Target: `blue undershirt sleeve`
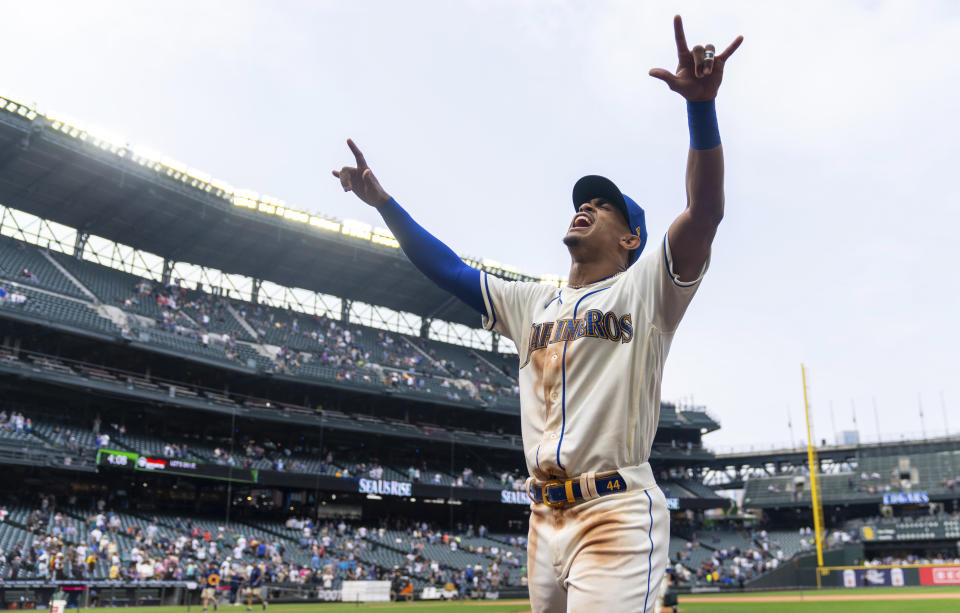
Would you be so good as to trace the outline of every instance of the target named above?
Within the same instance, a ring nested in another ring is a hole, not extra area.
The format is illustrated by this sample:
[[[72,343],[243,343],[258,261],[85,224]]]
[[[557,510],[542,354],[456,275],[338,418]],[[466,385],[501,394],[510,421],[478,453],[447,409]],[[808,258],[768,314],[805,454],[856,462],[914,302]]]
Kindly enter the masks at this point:
[[[485,313],[480,283],[480,271],[467,265],[451,249],[421,227],[392,197],[388,202],[378,207],[379,212],[410,261],[426,276],[441,288],[449,292],[481,314]]]

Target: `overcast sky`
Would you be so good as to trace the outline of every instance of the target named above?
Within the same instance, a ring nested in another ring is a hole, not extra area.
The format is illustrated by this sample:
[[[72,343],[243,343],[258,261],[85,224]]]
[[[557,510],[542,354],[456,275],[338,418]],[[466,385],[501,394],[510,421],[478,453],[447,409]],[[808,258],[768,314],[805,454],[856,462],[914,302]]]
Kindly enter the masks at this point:
[[[352,162],[343,140],[354,137],[382,183],[419,221],[461,254],[490,258],[532,273],[568,274],[569,258],[560,240],[571,217],[570,187],[582,174],[603,173],[646,207],[651,237],[660,237],[683,206],[687,132],[683,99],[646,74],[651,67],[676,68],[671,16],[682,10],[689,44],[712,42],[721,50],[739,33],[746,41],[727,66],[717,104],[727,164],[726,215],[714,245],[711,268],[675,339],[664,377],[663,397],[704,403],[723,425],[705,440],[715,448],[765,446],[787,441],[803,436],[800,363],[806,363],[817,438],[853,427],[853,406],[863,437],[910,435],[944,435],[946,403],[950,433],[960,433],[960,333],[956,262],[960,208],[958,193],[960,77],[960,4],[953,2],[519,2],[515,1],[359,2],[32,2],[3,3],[0,93],[102,128],[243,188],[281,198],[299,209],[380,224],[376,212],[341,190],[329,170]]]

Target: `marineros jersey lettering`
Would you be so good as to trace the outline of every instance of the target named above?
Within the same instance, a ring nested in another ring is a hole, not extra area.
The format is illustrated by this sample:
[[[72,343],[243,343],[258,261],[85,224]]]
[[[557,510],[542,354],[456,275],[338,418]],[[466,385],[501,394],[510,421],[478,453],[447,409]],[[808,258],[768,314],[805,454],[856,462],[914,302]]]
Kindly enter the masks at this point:
[[[483,325],[513,340],[518,348],[522,438],[529,474],[537,481],[639,465],[648,460],[659,419],[660,388],[664,363],[675,331],[703,276],[685,283],[674,273],[669,245],[666,237],[658,250],[640,259],[621,274],[577,288],[557,288],[535,283],[509,282],[484,273],[480,280],[485,310]]]

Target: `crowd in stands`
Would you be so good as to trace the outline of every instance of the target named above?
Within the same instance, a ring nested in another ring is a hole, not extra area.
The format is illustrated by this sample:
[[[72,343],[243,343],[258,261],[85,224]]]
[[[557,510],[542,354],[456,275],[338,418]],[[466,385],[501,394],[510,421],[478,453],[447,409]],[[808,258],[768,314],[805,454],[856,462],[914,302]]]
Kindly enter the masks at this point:
[[[19,306],[25,305],[27,301],[27,296],[22,293],[6,289],[4,286],[0,285],[0,303],[4,303]]]
[[[898,471],[894,470],[890,479],[884,480],[882,476],[877,472],[861,472],[859,479],[855,479],[856,474],[848,477],[847,482],[848,490],[855,492],[878,493],[897,491],[909,491],[911,488],[911,483],[909,479],[898,479]]]
[[[776,568],[796,552],[787,550],[777,537],[773,536],[765,529],[731,526],[731,530],[723,532],[727,538],[721,538],[711,531],[704,531],[707,541],[701,542],[697,532],[692,532],[683,549],[678,551],[670,567],[674,583],[682,584],[714,584],[743,586],[745,582],[763,573]],[[814,548],[812,528],[802,526],[799,530],[799,551],[808,551]],[[697,554],[702,549],[710,553],[706,556]],[[693,559],[701,560],[699,564],[692,564]]]
[[[125,424],[104,422],[98,413],[93,419],[89,430],[48,421],[12,407],[2,407],[0,411],[0,434],[30,435],[40,423],[46,441],[68,451],[72,456],[64,459],[71,465],[93,461],[92,452],[102,449],[130,450],[149,455],[159,455],[165,458],[204,462],[247,469],[267,469],[284,472],[312,473],[344,478],[359,478],[396,480],[471,488],[493,487],[524,492],[526,479],[516,471],[495,472],[490,466],[481,467],[483,472],[472,466],[466,466],[445,474],[423,461],[417,464],[399,464],[389,476],[384,466],[378,459],[356,452],[335,460],[333,450],[308,450],[299,445],[249,432],[242,432],[233,440],[226,433],[223,437],[205,438],[195,433],[164,439],[145,436],[139,430],[137,436],[128,437]]]
[[[272,372],[298,374],[305,365],[333,369],[338,379],[363,382],[440,394],[453,401],[470,400],[492,404],[503,398],[517,399],[518,389],[505,361],[500,372],[479,360],[469,365],[459,364],[446,357],[439,357],[435,348],[421,339],[381,332],[376,339],[368,338],[366,346],[360,329],[323,316],[312,316],[289,308],[283,309],[248,303],[186,288],[182,279],[173,278],[165,284],[145,279],[136,280],[125,295],[101,296],[132,313],[120,327],[122,337],[135,339],[149,327],[191,340],[202,346],[222,350],[227,360],[242,360],[238,342],[251,342],[278,347],[269,368]],[[28,295],[0,287],[0,302],[21,305],[28,300]],[[235,307],[240,319],[253,330],[256,338],[247,338],[241,322],[233,323],[229,305]],[[20,281],[38,283],[36,274],[25,268],[17,276]],[[155,319],[153,325],[144,325],[139,318],[146,316]]]
[[[272,469],[278,471],[308,472],[308,468],[304,462],[298,459],[292,459],[292,452],[290,448],[268,439],[258,443],[256,440],[248,439],[242,444],[243,456],[238,460],[224,448],[218,447],[213,450],[213,460],[215,464],[252,468],[255,460],[265,460],[269,462]],[[329,462],[321,462],[318,470],[322,474],[326,474]],[[328,458],[333,456],[328,453]]]
[[[236,330],[229,332],[213,332],[210,325],[215,322],[222,323],[226,321],[225,307],[223,300],[201,292],[190,298],[181,279],[173,279],[165,285],[158,285],[146,280],[141,280],[134,284],[134,293],[123,302],[126,308],[134,308],[140,304],[141,300],[153,300],[160,312],[155,325],[159,329],[192,339],[204,347],[213,345],[223,347],[226,357],[232,360],[239,359],[236,345],[241,333]],[[189,309],[195,314],[192,318],[185,310]]]
[[[815,550],[816,545],[813,527],[802,526],[793,534],[782,531],[773,534],[761,527],[748,527],[731,524],[719,533],[710,530],[704,531],[706,540],[702,543],[698,538],[698,532],[692,532],[683,549],[677,552],[671,566],[674,581],[681,584],[686,583],[697,585],[716,584],[742,586],[747,581],[776,568],[795,554]],[[848,527],[845,529],[835,529],[826,534],[825,546],[829,548],[858,540],[859,531]],[[706,556],[696,554],[702,550],[708,552]],[[699,564],[690,563],[694,559],[701,560]]]
[[[29,434],[33,428],[32,420],[28,417],[24,417],[23,413],[14,411],[8,415],[6,410],[0,410],[0,430],[8,432],[15,432],[19,434]]]
[[[51,502],[52,497],[43,497],[42,504],[29,515],[25,527],[35,538],[28,546],[20,542],[7,552],[0,552],[0,563],[6,570],[5,579],[34,578],[55,580],[92,578],[126,581],[162,579],[169,580],[188,580],[197,578],[199,566],[210,560],[221,560],[226,567],[244,559],[244,553],[250,558],[270,561],[274,574],[289,573],[290,564],[283,561],[283,543],[274,543],[260,536],[245,537],[223,527],[212,533],[189,520],[177,520],[172,529],[161,530],[156,518],[144,528],[130,523],[124,528],[119,515],[110,511],[98,510],[81,521],[57,511]]]
[[[436,350],[424,344],[421,339],[411,340],[401,338],[384,331],[378,331],[374,347],[365,346],[362,332],[323,316],[314,317],[309,331],[300,331],[298,315],[288,310],[291,323],[275,320],[273,311],[265,312],[258,306],[253,316],[248,315],[262,340],[266,338],[266,330],[273,326],[288,330],[285,340],[289,340],[289,334],[300,335],[320,345],[316,351],[306,351],[283,344],[274,357],[273,372],[291,373],[304,366],[313,365],[334,370],[338,380],[378,383],[393,389],[409,389],[425,392],[437,392],[454,401],[468,399],[493,403],[501,396],[518,397],[518,386],[498,384],[494,379],[491,370],[478,360],[471,370],[458,368],[454,361],[436,358]]]
[[[874,558],[871,558],[864,561],[864,566],[873,566],[888,565],[893,566],[916,565],[960,565],[960,557],[955,556],[951,557],[943,554],[929,555],[923,556],[903,553]]]
[[[272,584],[308,584],[334,589],[341,580],[385,579],[400,571],[419,579],[421,584],[441,586],[451,582],[462,590],[518,583],[525,574],[521,551],[505,543],[471,544],[473,536],[486,537],[486,528],[469,526],[457,532],[444,531],[424,523],[409,524],[404,535],[392,538],[385,521],[374,527],[336,519],[322,522],[293,516],[272,528],[273,533],[243,524],[228,525],[182,517],[142,520],[109,510],[102,499],[86,513],[71,505],[66,513],[56,507],[54,496],[41,496],[40,504],[15,526],[33,536],[0,553],[0,580],[29,579],[54,580],[77,579],[107,579],[121,582],[151,580],[196,580],[210,564],[215,562],[224,581],[233,575],[248,576],[252,563],[262,567],[265,581]],[[474,553],[483,563],[455,568],[424,553],[425,544]],[[383,548],[402,554],[404,562],[391,568],[373,562],[369,554]],[[11,513],[0,505],[0,531],[11,522]]]
[[[480,525],[476,529],[471,525],[466,527],[463,534],[454,534],[437,529],[424,522],[404,522],[405,526],[401,530],[393,532],[393,543],[397,549],[406,550],[403,569],[408,576],[425,577],[428,585],[441,586],[452,583],[462,594],[473,587],[480,590],[496,589],[502,585],[515,584],[526,584],[525,561],[510,548],[494,542],[486,545],[470,542],[475,536],[484,539],[488,536],[486,526]],[[442,561],[434,559],[426,552],[428,545],[433,546],[439,545],[453,552],[464,551],[491,559],[488,565],[475,564],[459,569],[446,566]],[[376,538],[380,543],[388,539],[386,526],[380,526],[377,530]],[[526,544],[526,538],[517,536],[514,542]]]

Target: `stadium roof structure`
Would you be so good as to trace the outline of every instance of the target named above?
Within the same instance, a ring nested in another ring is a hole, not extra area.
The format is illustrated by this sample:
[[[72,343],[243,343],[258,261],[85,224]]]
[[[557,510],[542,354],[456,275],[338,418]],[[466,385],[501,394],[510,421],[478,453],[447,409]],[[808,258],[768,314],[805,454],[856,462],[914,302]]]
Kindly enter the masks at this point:
[[[409,263],[388,231],[314,215],[287,206],[282,201],[235,188],[184,165],[79,128],[74,123],[43,114],[32,107],[0,97],[0,203],[61,224],[175,261],[183,262],[366,303],[477,328],[481,322],[476,312],[434,285]],[[509,279],[559,284],[559,279],[535,277],[465,258],[468,264]]]

